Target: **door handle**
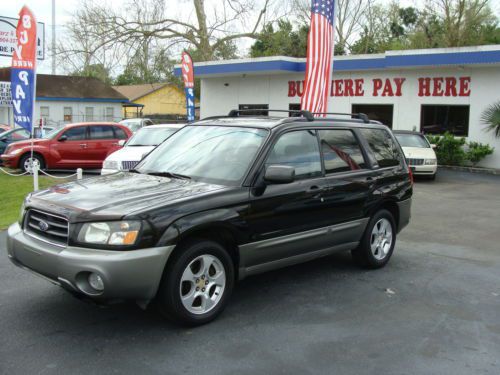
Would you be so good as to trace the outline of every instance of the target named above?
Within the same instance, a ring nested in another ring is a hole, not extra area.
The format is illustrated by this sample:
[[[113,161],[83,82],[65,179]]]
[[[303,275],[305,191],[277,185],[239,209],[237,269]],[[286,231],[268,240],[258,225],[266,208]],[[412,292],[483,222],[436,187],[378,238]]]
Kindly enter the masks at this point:
[[[82,148],[87,148],[88,147],[87,144],[80,144],[79,146]]]

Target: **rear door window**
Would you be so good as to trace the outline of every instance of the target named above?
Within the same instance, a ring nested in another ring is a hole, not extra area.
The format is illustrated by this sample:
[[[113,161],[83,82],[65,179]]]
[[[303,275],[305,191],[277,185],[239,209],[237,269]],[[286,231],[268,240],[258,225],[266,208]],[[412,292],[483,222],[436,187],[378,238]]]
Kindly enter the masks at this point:
[[[115,139],[115,138],[112,126],[99,125],[95,125],[90,127],[90,139],[95,140]]]
[[[266,163],[266,167],[270,165],[286,165],[294,167],[296,179],[301,179],[319,176],[322,174],[321,161],[318,142],[315,131],[311,130],[302,130],[286,133],[281,136],[275,144],[270,154]]]
[[[325,167],[325,171],[327,174],[332,173],[344,172],[348,171],[364,169],[366,165],[360,146],[352,131],[340,129],[332,129],[330,130],[319,130],[319,134],[321,147],[321,151],[323,158]]]
[[[387,131],[383,129],[373,129],[363,128],[359,130],[367,141],[372,152],[380,168],[395,166],[401,164],[403,159],[399,148],[395,141]]]

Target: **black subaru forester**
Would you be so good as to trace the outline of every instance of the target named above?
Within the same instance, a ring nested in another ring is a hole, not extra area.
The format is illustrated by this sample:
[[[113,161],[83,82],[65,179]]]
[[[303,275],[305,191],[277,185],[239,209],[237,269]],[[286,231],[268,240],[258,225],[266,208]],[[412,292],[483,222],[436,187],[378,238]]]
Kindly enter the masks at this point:
[[[400,147],[388,128],[360,114],[345,117],[316,117],[305,111],[292,113],[295,117],[249,117],[242,111],[232,111],[228,116],[206,119],[183,128],[151,152],[132,170],[55,186],[50,189],[30,194],[25,200],[19,222],[10,226],[8,234],[8,256],[14,264],[37,274],[79,296],[102,302],[132,299],[145,308],[153,299],[166,315],[179,322],[193,325],[205,323],[215,318],[226,306],[236,281],[250,275],[328,255],[334,252],[350,250],[355,261],[364,267],[381,268],[388,262],[393,252],[397,233],[409,223],[412,191],[412,177]]]

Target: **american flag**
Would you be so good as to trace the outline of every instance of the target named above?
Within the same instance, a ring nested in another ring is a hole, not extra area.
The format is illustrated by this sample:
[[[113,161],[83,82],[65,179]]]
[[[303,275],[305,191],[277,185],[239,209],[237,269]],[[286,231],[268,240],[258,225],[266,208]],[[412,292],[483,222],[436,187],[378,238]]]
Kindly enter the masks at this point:
[[[305,83],[303,95],[301,99],[301,106],[302,110],[307,110],[311,112],[327,112],[328,90],[331,72],[334,42],[335,18],[335,0],[312,0],[310,30],[308,35],[306,69]]]

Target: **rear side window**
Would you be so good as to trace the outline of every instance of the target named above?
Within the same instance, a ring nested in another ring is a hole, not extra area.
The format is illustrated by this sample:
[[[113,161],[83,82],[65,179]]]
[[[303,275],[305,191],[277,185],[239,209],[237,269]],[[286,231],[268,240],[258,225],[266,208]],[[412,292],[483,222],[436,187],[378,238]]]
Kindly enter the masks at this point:
[[[90,126],[90,139],[96,140],[97,139],[113,139],[115,138],[112,126],[98,125],[94,126]]]
[[[365,168],[365,161],[359,144],[352,131],[339,129],[331,130],[320,130],[319,134],[321,146],[321,150],[324,161],[326,173],[335,173],[361,169]]]
[[[64,134],[67,138],[67,140],[71,141],[78,140],[82,140],[86,139],[86,126],[82,126],[78,127],[74,127],[69,129],[64,132]]]
[[[128,137],[126,133],[122,128],[115,126],[113,127],[115,134],[115,138],[120,139],[127,139]]]
[[[322,175],[319,148],[315,132],[311,130],[302,130],[287,133],[281,136],[275,144],[266,163],[266,167],[269,165],[286,165],[295,167],[296,179],[307,178]]]
[[[403,159],[397,145],[391,136],[386,130],[380,129],[365,129],[359,129],[367,141],[374,155],[376,160],[381,168],[399,165]]]

